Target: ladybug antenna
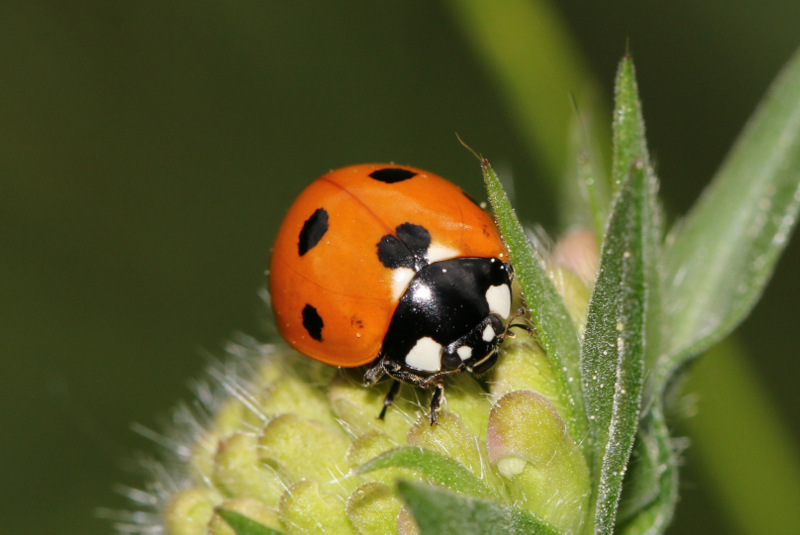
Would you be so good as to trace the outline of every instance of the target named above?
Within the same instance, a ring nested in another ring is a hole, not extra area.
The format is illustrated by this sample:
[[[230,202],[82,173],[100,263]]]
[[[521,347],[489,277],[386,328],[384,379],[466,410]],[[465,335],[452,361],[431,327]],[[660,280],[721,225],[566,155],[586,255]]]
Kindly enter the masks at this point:
[[[455,134],[460,144],[473,154],[479,161],[483,162],[484,158],[477,152],[468,145],[461,137],[458,133],[459,132],[455,132]]]

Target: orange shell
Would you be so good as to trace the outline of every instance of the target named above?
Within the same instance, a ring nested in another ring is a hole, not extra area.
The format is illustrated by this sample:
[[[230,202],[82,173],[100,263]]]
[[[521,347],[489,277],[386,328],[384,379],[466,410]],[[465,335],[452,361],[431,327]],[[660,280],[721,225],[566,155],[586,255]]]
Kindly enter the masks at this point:
[[[280,228],[273,249],[270,270],[270,292],[278,330],[291,346],[312,358],[335,366],[354,367],[369,363],[377,357],[398,301],[392,287],[393,271],[378,260],[377,245],[383,236],[394,233],[397,226],[408,222],[425,227],[431,235],[432,243],[442,255],[435,261],[458,257],[495,257],[507,261],[505,249],[492,217],[467,197],[459,187],[434,174],[415,168],[390,164],[362,164],[335,170],[319,178],[305,189],[290,208]],[[328,213],[328,228],[320,240],[302,256],[299,251],[300,234],[307,220],[321,207]],[[417,174],[413,178],[389,183],[371,178],[369,173],[386,168],[407,170]],[[309,304],[322,320],[321,340],[315,339],[303,324],[303,309]]]

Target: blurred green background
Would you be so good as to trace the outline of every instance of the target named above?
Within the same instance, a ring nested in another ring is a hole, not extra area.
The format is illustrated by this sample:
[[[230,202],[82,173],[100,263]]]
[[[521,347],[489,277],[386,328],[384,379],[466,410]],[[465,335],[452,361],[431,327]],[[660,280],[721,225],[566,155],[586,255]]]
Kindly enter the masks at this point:
[[[491,78],[442,4],[425,0],[339,1],[192,1],[8,0],[0,4],[0,372],[2,398],[0,454],[0,532],[12,534],[111,533],[110,523],[94,517],[96,507],[125,508],[128,502],[114,491],[116,483],[140,484],[125,468],[135,450],[154,451],[153,445],[130,430],[131,421],[153,427],[177,400],[191,397],[186,381],[199,375],[205,364],[200,349],[216,353],[232,331],[261,332],[257,290],[262,286],[272,240],[285,208],[307,183],[329,169],[362,161],[393,161],[431,169],[481,196],[481,177],[475,160],[456,142],[454,131],[491,159],[502,175],[527,197],[518,207],[523,219],[554,231],[554,203],[542,176],[547,167],[526,149]],[[617,62],[627,47],[635,54],[651,149],[660,172],[664,202],[672,215],[685,212],[702,189],[774,75],[800,41],[800,4],[795,0],[574,2],[556,5],[608,99]],[[795,444],[800,444],[797,305],[800,300],[800,244],[794,236],[761,303],[739,331],[754,375],[765,387]],[[673,533],[737,533],[689,449]]]

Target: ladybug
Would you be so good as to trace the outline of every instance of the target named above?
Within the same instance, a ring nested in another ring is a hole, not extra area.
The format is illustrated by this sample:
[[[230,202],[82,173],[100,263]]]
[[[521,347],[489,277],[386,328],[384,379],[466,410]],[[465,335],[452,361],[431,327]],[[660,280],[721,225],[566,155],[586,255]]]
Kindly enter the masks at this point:
[[[383,419],[402,383],[434,388],[430,409],[432,425],[442,402],[445,377],[460,372],[483,374],[496,363],[498,345],[507,335],[512,323],[512,269],[493,218],[458,187],[439,176],[420,169],[392,164],[360,164],[331,171],[310,184],[292,205],[281,226],[274,245],[270,269],[270,293],[278,330],[290,345],[310,358],[340,367],[370,366],[363,379],[370,386],[387,376],[394,379],[379,417]]]

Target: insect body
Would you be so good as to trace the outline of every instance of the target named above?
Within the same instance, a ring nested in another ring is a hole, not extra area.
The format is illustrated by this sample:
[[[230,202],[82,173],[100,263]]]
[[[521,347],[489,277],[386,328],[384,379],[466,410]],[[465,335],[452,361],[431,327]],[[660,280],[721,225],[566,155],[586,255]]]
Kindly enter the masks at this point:
[[[464,371],[479,374],[489,370],[497,360],[497,346],[507,334],[511,313],[511,267],[502,241],[491,217],[458,187],[436,175],[410,167],[387,164],[363,164],[335,170],[316,180],[302,193],[289,210],[276,238],[270,269],[270,290],[279,332],[294,348],[314,359],[336,366],[353,367],[370,364],[364,380],[371,385],[385,376],[395,379],[379,417],[383,418],[402,382],[434,388],[431,406],[432,424],[442,400],[445,376]]]

